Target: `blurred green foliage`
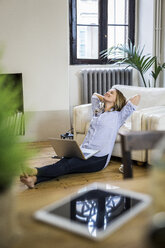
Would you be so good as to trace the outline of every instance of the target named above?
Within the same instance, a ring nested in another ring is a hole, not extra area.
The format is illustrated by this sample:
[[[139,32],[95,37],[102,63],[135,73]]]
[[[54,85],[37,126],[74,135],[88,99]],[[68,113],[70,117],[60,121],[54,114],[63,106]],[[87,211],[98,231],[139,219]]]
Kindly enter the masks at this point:
[[[6,82],[5,75],[0,77],[0,192],[9,187],[10,187],[15,177],[19,175],[24,171],[28,171],[28,167],[26,163],[28,159],[31,154],[27,148],[26,145],[20,142],[19,137],[14,134],[14,128],[15,123],[11,121],[12,117],[16,112],[19,108],[19,103],[18,96],[20,93],[18,89],[14,89],[10,84],[6,85],[5,80]]]

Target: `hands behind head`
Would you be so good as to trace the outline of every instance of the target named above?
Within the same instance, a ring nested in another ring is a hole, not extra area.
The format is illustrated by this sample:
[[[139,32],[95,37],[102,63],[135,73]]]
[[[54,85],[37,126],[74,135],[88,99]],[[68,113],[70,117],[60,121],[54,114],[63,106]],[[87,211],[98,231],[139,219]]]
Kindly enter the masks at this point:
[[[137,105],[139,104],[141,96],[138,94],[134,96],[128,99],[128,100],[132,102],[132,104]]]

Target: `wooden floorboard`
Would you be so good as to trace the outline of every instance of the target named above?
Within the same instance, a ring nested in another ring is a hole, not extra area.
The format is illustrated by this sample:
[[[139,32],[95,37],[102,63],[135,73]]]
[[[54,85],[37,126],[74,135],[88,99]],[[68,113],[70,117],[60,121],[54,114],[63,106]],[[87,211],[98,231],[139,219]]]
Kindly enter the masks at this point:
[[[88,173],[68,175],[62,176],[48,182],[45,182],[41,184],[38,184],[36,188],[38,189],[42,189],[46,187],[50,187],[63,188],[77,186],[83,186],[90,183],[97,182],[102,182],[110,180],[115,181],[123,180],[123,176],[119,171],[119,167],[121,163],[121,159],[120,158],[112,157],[110,162],[106,168],[101,171],[93,173]],[[35,143],[36,142],[28,144],[28,149],[30,149],[35,152],[34,153],[35,155],[30,159],[29,160],[29,166],[34,167],[42,167],[42,166],[54,163],[59,160],[51,158],[55,155],[55,154],[53,149],[49,143],[47,142],[39,142]],[[134,178],[143,177],[147,176],[148,172],[148,169],[144,166],[140,166],[134,165],[133,171],[134,175]],[[19,182],[19,179],[16,180],[18,191],[23,191],[27,189],[27,187],[23,185],[23,184]]]

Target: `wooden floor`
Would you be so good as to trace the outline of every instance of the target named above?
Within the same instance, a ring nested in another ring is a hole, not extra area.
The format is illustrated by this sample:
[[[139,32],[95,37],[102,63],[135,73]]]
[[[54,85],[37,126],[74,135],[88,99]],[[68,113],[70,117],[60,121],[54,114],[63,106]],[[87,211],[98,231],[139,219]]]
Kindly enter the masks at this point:
[[[109,248],[107,247],[116,248],[121,248],[125,247],[130,248],[143,248],[143,234],[146,229],[148,218],[148,212],[147,210],[130,221],[129,220],[129,225],[125,225],[122,227],[112,235],[111,235],[100,244],[100,242],[93,243],[92,241],[61,229],[46,225],[35,220],[32,217],[35,211],[43,207],[61,199],[75,192],[88,184],[95,182],[107,183],[110,185],[115,185],[118,187],[136,191],[143,193],[146,193],[148,189],[147,178],[148,171],[147,168],[143,167],[134,166],[134,180],[123,180],[123,176],[118,170],[121,163],[120,158],[112,158],[112,159],[108,166],[101,171],[94,173],[75,174],[62,176],[53,180],[46,182],[37,185],[35,189],[30,190],[17,180],[16,185],[16,189],[18,189],[15,199],[15,216],[16,216],[14,224],[18,222],[18,227],[20,231],[20,235],[18,235],[16,240],[10,248],[48,248],[46,247],[52,248],[56,247],[69,248],[75,247],[84,248],[84,247],[91,248]],[[35,156],[31,159],[29,161],[30,166],[34,167],[35,166],[39,167],[48,164],[54,163],[56,159],[52,159],[54,152],[51,146],[47,143],[33,143],[28,146],[34,150],[38,150]],[[128,235],[131,237],[128,240]]]
[[[92,173],[75,174],[62,176],[50,181],[39,184],[38,184],[36,188],[41,190],[48,187],[65,188],[77,186],[83,186],[90,183],[110,180],[114,181],[118,181],[123,180],[123,176],[119,171],[119,167],[121,163],[121,159],[120,158],[112,157],[110,162],[108,166],[103,170],[98,172]],[[47,142],[39,142],[35,143],[30,143],[28,147],[36,152],[34,157],[29,160],[29,165],[32,167],[42,167],[42,166],[54,163],[59,160],[51,158],[55,155],[55,154],[53,149],[49,143]],[[148,172],[148,169],[144,166],[139,166],[135,164],[133,170],[134,178],[143,177],[147,176]],[[23,191],[27,189],[28,188],[17,180],[16,183],[18,187],[18,191]]]

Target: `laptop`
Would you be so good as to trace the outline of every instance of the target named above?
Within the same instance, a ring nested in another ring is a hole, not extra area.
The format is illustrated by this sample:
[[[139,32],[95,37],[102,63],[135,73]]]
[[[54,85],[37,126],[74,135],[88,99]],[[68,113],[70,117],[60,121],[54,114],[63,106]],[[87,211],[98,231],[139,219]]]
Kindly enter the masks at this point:
[[[83,148],[80,148],[78,144],[75,140],[67,139],[49,138],[51,139],[49,139],[56,154],[60,157],[75,157],[86,160],[87,159],[91,157],[98,152],[99,152],[99,150],[95,150]]]

